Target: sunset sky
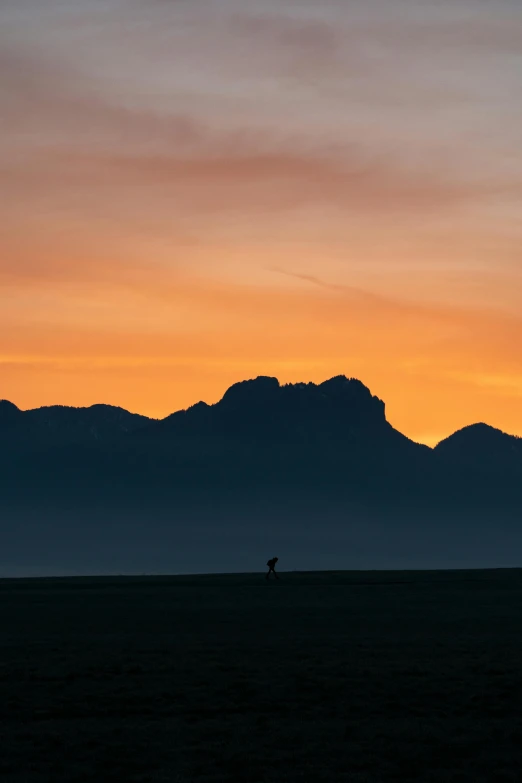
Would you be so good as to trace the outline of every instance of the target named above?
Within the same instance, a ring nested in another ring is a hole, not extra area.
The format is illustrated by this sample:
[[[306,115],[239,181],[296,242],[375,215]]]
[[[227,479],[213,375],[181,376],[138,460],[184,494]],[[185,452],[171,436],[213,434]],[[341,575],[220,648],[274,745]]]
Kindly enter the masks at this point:
[[[358,377],[386,402],[389,421],[412,438],[432,444],[465,425],[480,420],[522,436],[522,4],[520,0],[63,0],[2,0],[0,7],[0,395],[25,409],[50,404],[87,405],[104,402],[159,417],[203,399],[214,403],[233,382],[263,374],[289,381],[321,381],[338,373]]]

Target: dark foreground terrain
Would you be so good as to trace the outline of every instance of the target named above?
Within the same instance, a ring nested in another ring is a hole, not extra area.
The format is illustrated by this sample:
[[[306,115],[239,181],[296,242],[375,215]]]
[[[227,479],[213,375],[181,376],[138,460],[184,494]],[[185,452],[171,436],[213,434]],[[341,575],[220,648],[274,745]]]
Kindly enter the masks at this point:
[[[280,582],[267,584],[262,575],[180,577],[5,580],[0,582],[0,780],[7,782],[204,781],[278,781],[471,781],[522,781],[522,570],[497,571],[326,573],[283,574]]]

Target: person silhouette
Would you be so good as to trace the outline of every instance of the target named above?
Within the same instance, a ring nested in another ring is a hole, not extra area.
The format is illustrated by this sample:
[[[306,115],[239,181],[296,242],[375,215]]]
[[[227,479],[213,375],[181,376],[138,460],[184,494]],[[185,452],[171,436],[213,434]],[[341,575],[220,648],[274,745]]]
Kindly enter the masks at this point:
[[[271,573],[273,573],[275,578],[278,579],[278,577],[275,571],[275,566],[278,561],[278,557],[275,557],[267,561],[267,565],[269,568],[269,570],[266,576],[266,579],[269,579]]]

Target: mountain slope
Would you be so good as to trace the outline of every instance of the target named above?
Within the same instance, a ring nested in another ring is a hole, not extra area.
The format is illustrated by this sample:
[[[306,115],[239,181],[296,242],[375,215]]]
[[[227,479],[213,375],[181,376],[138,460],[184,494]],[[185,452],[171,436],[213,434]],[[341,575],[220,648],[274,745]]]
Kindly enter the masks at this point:
[[[180,439],[195,438],[218,442],[255,444],[259,447],[268,446],[273,448],[287,446],[311,447],[315,444],[327,450],[365,444],[372,448],[400,448],[414,452],[426,451],[426,447],[416,444],[391,427],[386,420],[384,402],[372,395],[369,389],[357,380],[339,376],[320,384],[304,383],[281,385],[276,378],[262,377],[238,383],[229,388],[221,400],[212,406],[201,402],[186,410],[177,412],[161,421],[154,422],[139,431],[135,437],[159,444],[163,442],[177,443]]]
[[[437,445],[434,451],[437,457],[455,466],[468,467],[490,472],[513,472],[522,474],[522,439],[508,434],[483,423],[479,423],[461,429]]]
[[[330,485],[362,488],[364,484],[381,480],[391,487],[406,473],[417,472],[432,453],[427,447],[414,443],[393,428],[386,420],[384,403],[376,397],[359,381],[340,376],[318,385],[312,383],[280,385],[276,378],[261,377],[233,385],[218,403],[210,405],[201,402],[184,411],[180,411],[161,421],[151,423],[127,439],[125,448],[132,453],[135,465],[147,453],[147,469],[171,482],[182,473],[185,482],[236,487],[242,492],[246,485],[270,486],[297,490],[304,485],[322,487]]]
[[[106,443],[127,433],[135,431],[149,422],[148,418],[137,414],[133,414],[121,408],[107,405],[96,405],[86,408],[78,408],[62,406],[53,406],[25,411],[21,411],[13,403],[4,400],[0,402],[0,450],[18,454],[57,448],[69,445],[85,445],[99,442]]]
[[[438,562],[454,568],[455,563],[512,564],[520,551],[522,502],[521,441],[482,424],[463,429],[433,449],[411,442],[387,422],[384,404],[359,381],[339,376],[321,384],[279,384],[276,378],[259,378],[233,385],[216,405],[200,403],[158,422],[108,406],[78,409],[55,407],[23,412],[10,403],[0,401],[0,532],[3,569],[18,573],[61,572],[95,573],[103,568],[122,572],[180,568],[200,571],[203,562],[211,563],[211,570],[222,570],[226,562],[243,569],[248,557],[263,564],[275,552],[286,563],[365,564],[369,566]]]
[[[17,502],[29,496],[31,503],[65,500],[71,505],[81,502],[141,504],[145,507],[183,505],[244,503],[301,502],[308,497],[339,504],[356,503],[387,509],[477,508],[502,504],[517,507],[521,503],[521,441],[482,425],[466,428],[432,449],[412,441],[393,428],[386,419],[385,404],[358,380],[339,376],[319,384],[305,383],[281,385],[276,378],[262,377],[232,385],[214,406],[202,402],[157,422],[108,406],[77,409],[55,407],[23,412],[6,402],[0,404],[0,490]]]
[[[394,429],[386,420],[384,404],[359,381],[341,376],[322,383],[280,385],[277,379],[263,377],[233,385],[216,405],[201,403],[159,421],[145,422],[143,426],[108,440],[92,438],[79,442],[54,440],[53,449],[20,450],[18,458],[5,465],[0,479],[15,502],[46,503],[117,505],[152,507],[197,506],[228,508],[235,505],[288,504],[315,502],[396,504],[430,494],[432,450],[415,443]]]

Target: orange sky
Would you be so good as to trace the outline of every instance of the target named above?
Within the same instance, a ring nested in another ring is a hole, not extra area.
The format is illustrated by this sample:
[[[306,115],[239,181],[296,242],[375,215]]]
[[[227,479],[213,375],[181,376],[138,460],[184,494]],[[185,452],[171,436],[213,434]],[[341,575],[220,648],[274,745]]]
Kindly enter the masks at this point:
[[[288,0],[195,0],[189,4],[130,0],[4,0],[0,8],[0,182],[0,395],[25,408],[54,403],[78,405],[106,402],[158,417],[202,399],[215,402],[232,382],[261,374],[275,375],[282,381],[323,380],[339,373],[358,377],[386,402],[389,421],[411,437],[431,444],[466,424],[481,420],[522,436],[522,9],[518,0],[474,0],[371,0],[367,2]]]

